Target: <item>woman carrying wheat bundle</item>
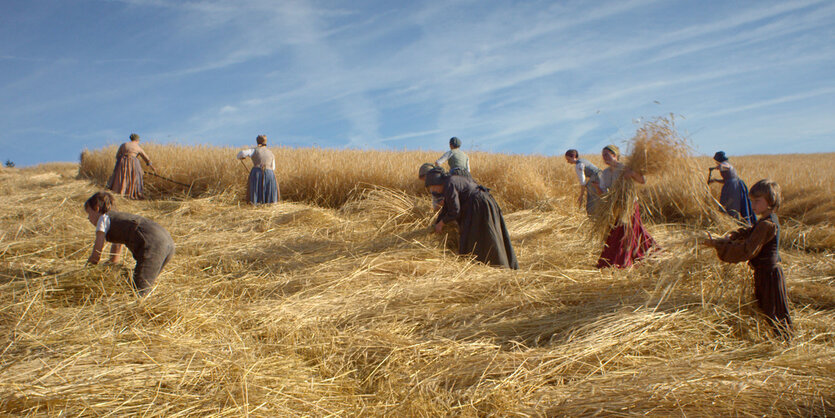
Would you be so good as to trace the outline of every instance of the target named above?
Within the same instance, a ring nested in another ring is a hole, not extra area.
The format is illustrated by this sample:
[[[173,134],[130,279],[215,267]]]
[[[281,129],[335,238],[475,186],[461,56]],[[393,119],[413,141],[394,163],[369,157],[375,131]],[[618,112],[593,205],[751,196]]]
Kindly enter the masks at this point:
[[[143,150],[139,145],[140,136],[132,132],[130,136],[130,141],[122,144],[117,151],[116,160],[113,172],[107,184],[106,188],[113,191],[118,194],[130,199],[144,199],[144,194],[143,171],[138,157],[143,159],[151,170],[155,170],[150,160]]]
[[[620,151],[616,145],[608,145],[602,149],[603,160],[608,167],[601,173],[599,182],[595,184],[602,197],[603,204],[595,208],[595,219],[599,227],[608,227],[608,235],[601,255],[597,264],[598,268],[614,267],[623,268],[628,267],[645,256],[656,243],[643,225],[640,210],[634,190],[633,181],[644,185],[645,179],[644,175],[619,161]]]
[[[258,135],[256,139],[257,144],[256,148],[252,148],[240,151],[236,157],[241,160],[249,157],[252,161],[253,165],[248,178],[247,197],[248,201],[254,205],[266,203],[275,203],[280,198],[274,172],[275,168],[275,155],[266,147],[267,139],[265,135]]]

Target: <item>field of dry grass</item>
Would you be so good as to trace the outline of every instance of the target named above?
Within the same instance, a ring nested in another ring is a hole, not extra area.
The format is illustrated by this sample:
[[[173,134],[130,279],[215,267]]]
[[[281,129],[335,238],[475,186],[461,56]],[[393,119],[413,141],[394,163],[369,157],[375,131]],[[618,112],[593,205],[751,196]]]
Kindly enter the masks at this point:
[[[478,181],[493,189],[502,207],[520,263],[520,271],[497,270],[454,255],[444,237],[428,234],[430,201],[415,178],[418,164],[435,158],[437,153],[276,149],[283,203],[253,208],[240,202],[246,176],[231,149],[143,145],[163,175],[193,185],[191,192],[146,176],[154,201],[117,201],[118,209],[152,218],[172,232],[178,251],[150,297],[139,301],[127,286],[133,262],[84,268],[95,235],[80,205],[109,176],[116,148],[86,152],[80,165],[60,164],[0,171],[0,413],[15,415],[432,416],[653,415],[782,415],[825,416],[835,414],[835,245],[832,241],[834,154],[731,158],[749,185],[762,176],[781,182],[785,199],[783,257],[796,334],[791,344],[770,339],[752,304],[751,276],[744,265],[721,264],[711,251],[695,246],[695,237],[705,225],[717,233],[730,227],[709,211],[684,207],[678,213],[668,207],[690,202],[675,186],[682,175],[707,177],[708,158],[696,160],[705,170],[652,178],[639,192],[656,207],[647,227],[664,249],[630,270],[594,270],[600,248],[583,233],[585,215],[575,208],[573,171],[561,158],[475,154],[471,165]]]

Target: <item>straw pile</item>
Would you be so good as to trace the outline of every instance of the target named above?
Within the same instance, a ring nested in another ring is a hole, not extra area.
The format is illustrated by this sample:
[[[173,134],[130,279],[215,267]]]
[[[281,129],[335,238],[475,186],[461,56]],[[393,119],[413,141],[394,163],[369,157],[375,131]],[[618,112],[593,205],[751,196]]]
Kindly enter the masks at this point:
[[[80,207],[97,186],[75,178],[75,167],[54,166],[46,168],[3,170],[0,181],[0,415],[350,416],[619,415],[793,415],[826,416],[835,414],[835,337],[834,246],[817,253],[786,247],[782,250],[797,337],[790,344],[774,341],[753,307],[750,273],[744,265],[721,264],[710,251],[694,246],[695,223],[649,224],[651,234],[668,250],[624,272],[592,269],[600,249],[580,232],[585,215],[571,206],[574,188],[527,209],[504,211],[522,271],[494,269],[453,254],[442,237],[428,233],[430,197],[375,182],[347,193],[339,209],[289,202],[266,207],[249,207],[223,195],[139,202],[118,200],[119,209],[153,218],[171,232],[178,250],[150,298],[138,300],[127,285],[133,261],[125,255],[125,265],[83,268],[93,241],[93,230]],[[564,162],[556,168],[573,174]],[[535,168],[533,172],[550,173],[551,168]]]

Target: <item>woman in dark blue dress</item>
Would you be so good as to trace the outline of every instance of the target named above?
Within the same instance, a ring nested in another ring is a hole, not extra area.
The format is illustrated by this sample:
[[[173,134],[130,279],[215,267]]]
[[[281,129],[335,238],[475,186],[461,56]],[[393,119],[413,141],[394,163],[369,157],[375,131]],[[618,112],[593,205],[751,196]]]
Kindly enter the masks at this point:
[[[713,156],[722,179],[711,179],[709,183],[714,182],[723,184],[719,200],[726,213],[750,225],[754,224],[756,220],[748,195],[748,189],[744,181],[739,178],[733,166],[729,163],[724,151],[719,151]]]

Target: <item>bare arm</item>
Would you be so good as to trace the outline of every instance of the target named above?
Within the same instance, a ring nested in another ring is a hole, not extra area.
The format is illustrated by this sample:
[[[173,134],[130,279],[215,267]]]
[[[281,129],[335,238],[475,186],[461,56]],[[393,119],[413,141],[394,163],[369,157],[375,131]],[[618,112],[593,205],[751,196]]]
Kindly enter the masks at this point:
[[[624,175],[628,176],[630,178],[634,181],[640,184],[645,184],[646,181],[644,175],[635,171],[630,168],[627,167],[624,172]]]
[[[122,244],[116,243],[112,243],[111,246],[111,255],[110,262],[114,263],[115,264],[120,262],[120,260],[122,249]]]
[[[87,261],[88,263],[93,265],[97,264],[100,260],[104,245],[106,240],[105,237],[105,233],[101,231],[97,231],[93,249],[91,254]]]

